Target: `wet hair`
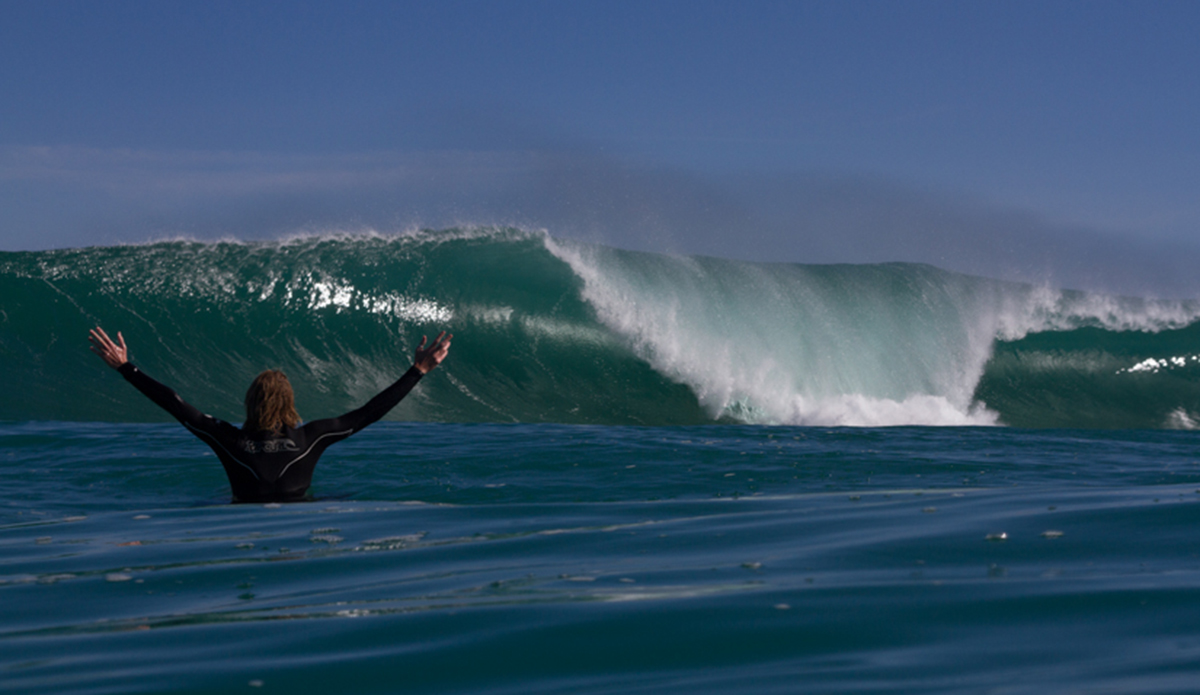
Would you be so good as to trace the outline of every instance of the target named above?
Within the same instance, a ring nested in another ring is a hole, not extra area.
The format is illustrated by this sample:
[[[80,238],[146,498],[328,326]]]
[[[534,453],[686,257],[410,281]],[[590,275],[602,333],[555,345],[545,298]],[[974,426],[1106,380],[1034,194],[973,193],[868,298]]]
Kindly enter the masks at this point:
[[[262,372],[254,379],[245,396],[246,421],[243,430],[278,432],[284,424],[294,428],[301,420],[294,406],[294,394],[287,376],[281,370],[267,370]]]

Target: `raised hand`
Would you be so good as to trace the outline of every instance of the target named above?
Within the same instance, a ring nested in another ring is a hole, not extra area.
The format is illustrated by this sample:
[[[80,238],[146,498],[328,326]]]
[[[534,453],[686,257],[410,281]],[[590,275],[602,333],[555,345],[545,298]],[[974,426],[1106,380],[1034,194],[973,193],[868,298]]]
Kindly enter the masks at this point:
[[[415,349],[414,366],[420,371],[425,374],[440,364],[446,356],[453,336],[443,331],[438,335],[433,344],[426,348],[427,337],[423,335],[420,345]]]
[[[128,361],[127,357],[128,351],[122,332],[118,332],[119,345],[110,339],[102,328],[97,327],[89,331],[89,339],[91,343],[90,349],[104,360],[106,364],[114,369],[118,368]]]

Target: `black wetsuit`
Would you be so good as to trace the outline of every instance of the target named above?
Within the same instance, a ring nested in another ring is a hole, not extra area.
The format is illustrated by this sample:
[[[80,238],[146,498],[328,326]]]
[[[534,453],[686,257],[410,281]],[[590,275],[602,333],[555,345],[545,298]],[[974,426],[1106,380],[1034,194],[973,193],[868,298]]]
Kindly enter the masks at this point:
[[[128,361],[118,369],[123,377],[212,448],[223,465],[230,482],[235,502],[272,502],[299,501],[305,499],[318,458],[329,445],[346,438],[378,420],[406,396],[423,375],[416,367],[412,367],[398,380],[363,406],[340,417],[313,421],[296,428],[283,425],[279,432],[262,431],[248,432],[229,423],[202,413],[179,397],[175,391],[148,376]]]

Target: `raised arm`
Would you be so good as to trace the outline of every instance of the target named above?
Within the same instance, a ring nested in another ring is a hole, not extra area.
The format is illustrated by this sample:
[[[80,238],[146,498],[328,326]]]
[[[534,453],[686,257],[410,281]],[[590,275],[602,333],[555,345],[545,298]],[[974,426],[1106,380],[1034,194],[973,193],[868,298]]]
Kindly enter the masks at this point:
[[[420,380],[422,376],[438,366],[447,356],[452,336],[443,331],[437,337],[432,345],[427,346],[427,337],[423,336],[420,344],[415,351],[413,366],[393,384],[372,398],[361,407],[339,417],[315,421],[305,425],[315,431],[337,433],[338,440],[362,429],[381,418],[401,401]]]
[[[103,359],[106,364],[116,370],[128,381],[147,397],[183,424],[193,429],[208,430],[218,425],[221,421],[206,415],[182,399],[175,391],[140,371],[128,358],[128,348],[121,332],[117,332],[118,342],[114,342],[101,327],[97,327],[90,330],[89,337],[92,351]]]

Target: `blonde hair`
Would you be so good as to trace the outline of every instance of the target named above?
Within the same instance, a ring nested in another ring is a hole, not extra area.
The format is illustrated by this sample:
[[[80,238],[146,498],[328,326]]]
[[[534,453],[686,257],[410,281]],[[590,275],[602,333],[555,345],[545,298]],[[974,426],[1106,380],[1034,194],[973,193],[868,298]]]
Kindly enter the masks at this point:
[[[286,374],[279,370],[267,370],[262,372],[254,379],[245,396],[246,421],[242,429],[278,432],[284,424],[294,428],[301,420],[294,406],[294,394]]]

